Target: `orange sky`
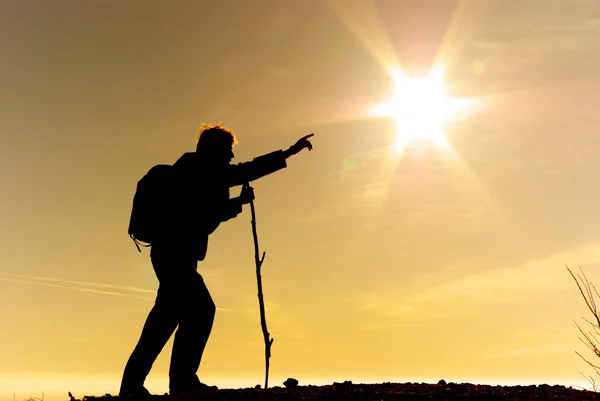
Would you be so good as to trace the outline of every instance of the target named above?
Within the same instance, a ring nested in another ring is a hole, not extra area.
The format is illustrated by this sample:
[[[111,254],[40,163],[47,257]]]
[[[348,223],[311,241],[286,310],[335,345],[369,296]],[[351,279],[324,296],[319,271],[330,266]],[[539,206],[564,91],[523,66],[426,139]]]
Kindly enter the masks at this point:
[[[573,321],[588,313],[565,266],[583,267],[591,280],[600,284],[600,193],[597,186],[600,146],[595,117],[600,99],[600,7],[596,1],[488,0],[409,1],[342,0],[238,1],[84,1],[0,1],[0,235],[0,392],[31,390],[72,389],[89,379],[91,391],[116,393],[123,368],[150,309],[157,284],[146,252],[139,254],[126,234],[135,182],[154,164],[174,162],[182,152],[193,150],[196,130],[204,122],[222,121],[237,132],[236,162],[288,146],[304,134],[315,132],[313,152],[303,152],[289,160],[287,169],[254,183],[260,244],[268,253],[262,270],[268,323],[274,341],[271,363],[272,384],[287,376],[313,382],[338,380],[467,380],[491,383],[507,381],[581,383],[580,372],[591,373],[574,351],[586,352]],[[223,224],[211,238],[208,257],[199,267],[219,309],[199,373],[202,381],[238,386],[262,383],[264,358],[259,319],[249,209],[236,220]],[[436,151],[432,144],[409,144],[400,158],[387,155],[397,133],[393,118],[367,116],[374,105],[389,100],[395,85],[388,72],[401,67],[410,76],[421,75],[437,64],[445,66],[443,80],[450,97],[472,101],[468,113],[444,125],[450,151]],[[148,380],[153,392],[165,392],[170,342]]]

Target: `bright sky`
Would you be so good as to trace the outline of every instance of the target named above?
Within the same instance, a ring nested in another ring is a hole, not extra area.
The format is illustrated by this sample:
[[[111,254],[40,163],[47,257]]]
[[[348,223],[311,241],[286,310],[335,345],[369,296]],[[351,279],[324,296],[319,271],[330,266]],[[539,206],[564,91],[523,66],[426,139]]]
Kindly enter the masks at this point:
[[[236,162],[288,146],[312,131],[315,150],[289,158],[287,169],[254,183],[259,235],[266,256],[263,277],[268,326],[272,334],[271,385],[293,376],[304,382],[350,380],[518,382],[581,383],[581,373],[593,373],[574,351],[587,355],[573,320],[589,315],[566,266],[583,267],[589,278],[600,285],[600,191],[597,184],[600,148],[596,117],[600,96],[600,4],[593,0],[504,0],[390,1],[209,1],[54,1],[0,1],[0,235],[0,391],[42,391],[117,392],[123,367],[138,338],[158,285],[146,251],[140,255],[126,233],[136,181],[154,164],[174,162],[181,153],[193,150],[196,130],[203,122],[222,122],[237,132]],[[264,365],[249,209],[236,220],[224,223],[211,238],[208,256],[199,266],[219,309],[199,373],[202,381],[235,387],[262,383]],[[165,390],[171,342],[155,364],[147,386],[159,394]],[[417,82],[433,70],[439,78]],[[436,128],[436,136],[422,134]]]

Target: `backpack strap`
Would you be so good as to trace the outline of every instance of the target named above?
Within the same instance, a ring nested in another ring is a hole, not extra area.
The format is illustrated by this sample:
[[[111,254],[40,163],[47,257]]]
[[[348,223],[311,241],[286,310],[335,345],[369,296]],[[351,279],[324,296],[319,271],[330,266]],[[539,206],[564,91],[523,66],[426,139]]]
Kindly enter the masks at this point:
[[[152,245],[150,244],[143,244],[136,239],[133,235],[134,234],[130,234],[130,237],[133,241],[136,247],[140,253],[142,252],[140,246],[145,247],[149,247]]]

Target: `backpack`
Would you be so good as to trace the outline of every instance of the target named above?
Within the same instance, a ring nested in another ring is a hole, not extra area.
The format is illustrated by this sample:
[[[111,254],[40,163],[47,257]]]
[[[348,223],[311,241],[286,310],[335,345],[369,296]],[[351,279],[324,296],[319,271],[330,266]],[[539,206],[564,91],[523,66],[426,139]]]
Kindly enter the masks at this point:
[[[167,214],[169,207],[169,200],[171,193],[170,188],[173,176],[173,166],[161,164],[152,167],[138,182],[134,196],[128,231],[138,250],[141,252],[140,245],[144,247],[149,247],[153,242],[162,229],[167,218]]]

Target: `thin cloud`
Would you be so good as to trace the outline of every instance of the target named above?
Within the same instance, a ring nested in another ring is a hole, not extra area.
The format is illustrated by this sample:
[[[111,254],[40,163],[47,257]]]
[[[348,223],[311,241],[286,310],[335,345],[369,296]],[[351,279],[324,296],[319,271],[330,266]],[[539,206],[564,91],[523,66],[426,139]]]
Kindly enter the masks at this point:
[[[150,293],[155,293],[155,291],[153,290],[142,289],[133,287],[119,286],[106,284],[78,281],[38,276],[20,275],[16,274],[0,272],[0,276],[5,276],[29,280],[38,280],[54,282],[66,283],[71,284],[91,286],[132,291]]]
[[[559,253],[540,260],[530,262],[516,267],[512,266],[474,274],[453,281],[439,286],[426,293],[415,295],[411,300],[418,303],[435,303],[447,301],[451,299],[466,298],[489,302],[501,302],[511,296],[512,302],[516,301],[515,297],[530,296],[537,292],[548,292],[564,290],[570,283],[567,279],[565,265],[572,261],[583,266],[600,263],[600,242],[579,248]]]
[[[128,291],[147,293],[155,293],[156,291],[131,287],[78,281],[46,277],[21,275],[0,272],[0,280],[11,282],[65,289],[107,295],[117,296],[154,301],[155,297],[144,296],[132,294],[110,291],[88,288],[82,286],[94,286],[103,288],[118,289]],[[241,313],[238,310],[217,307],[217,310],[226,312]],[[69,285],[63,285],[58,283],[71,284]]]
[[[4,277],[0,277],[0,280],[19,283],[36,285],[50,287],[66,289],[78,291],[95,293],[100,294],[126,297],[133,298],[148,300],[152,300],[155,298],[139,296],[130,294],[105,291],[88,288],[69,286],[62,285],[45,282],[31,281],[14,278]]]
[[[356,310],[371,317],[362,324],[362,329],[379,331],[401,326],[413,326],[446,319],[470,319],[493,314],[490,304],[516,303],[521,302],[526,298],[537,297],[542,292],[546,294],[563,291],[571,284],[566,275],[565,263],[573,262],[583,266],[596,265],[600,262],[600,242],[587,246],[553,255],[543,259],[519,265],[475,273],[433,286],[421,292],[403,296],[406,291],[397,286],[381,289],[373,293],[364,293],[342,300],[355,305]],[[456,307],[462,304],[466,307]]]

